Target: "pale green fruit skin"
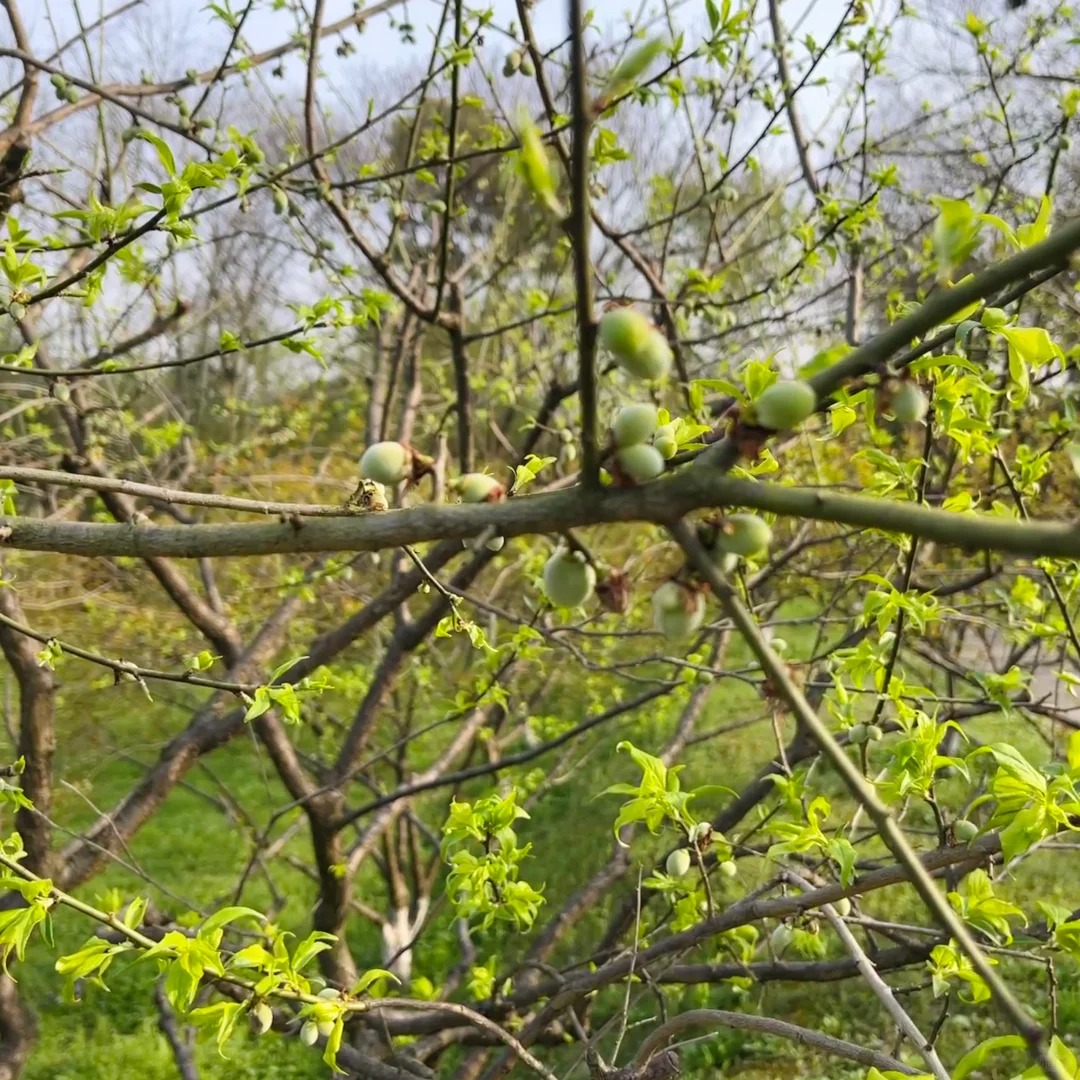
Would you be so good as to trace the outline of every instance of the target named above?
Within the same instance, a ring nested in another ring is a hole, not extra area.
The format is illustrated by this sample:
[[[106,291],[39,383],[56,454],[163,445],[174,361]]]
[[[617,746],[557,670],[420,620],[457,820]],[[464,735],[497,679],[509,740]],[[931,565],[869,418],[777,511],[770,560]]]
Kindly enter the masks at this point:
[[[501,536],[496,536],[487,541],[486,544],[487,549],[493,552],[497,552],[501,551],[505,544],[505,538]]]
[[[386,485],[395,485],[409,476],[411,465],[408,452],[402,444],[397,442],[381,442],[369,446],[362,455],[359,466],[361,477],[373,480]]]
[[[727,517],[725,522],[733,527],[733,532],[722,531],[717,542],[721,551],[746,557],[756,555],[768,549],[772,540],[772,531],[763,519],[753,514],[738,513]]]
[[[665,586],[661,586],[654,595],[654,627],[668,639],[678,641],[689,637],[703,624],[705,612],[705,600],[703,595],[698,593],[691,596],[675,584],[681,594],[678,606],[669,607],[665,606],[672,601],[669,593],[659,601],[657,596]]]
[[[264,1034],[271,1028],[273,1021],[273,1013],[271,1008],[265,1002],[260,1002],[253,1008],[251,1012],[253,1028],[259,1034]]]
[[[578,607],[592,594],[596,583],[596,574],[594,568],[586,562],[576,560],[570,552],[557,552],[548,559],[543,572],[543,586],[545,595],[554,605],[570,608]]]
[[[612,427],[613,438],[616,446],[621,448],[647,442],[653,435],[658,426],[658,416],[656,407],[648,403],[626,405],[616,414]]]
[[[779,953],[783,951],[791,943],[793,936],[793,931],[785,924],[779,924],[772,932],[770,936],[770,940],[774,950]]]
[[[864,723],[857,723],[850,728],[848,732],[849,742],[854,745],[860,745],[866,742],[868,738],[868,726]]]
[[[714,560],[719,571],[724,574],[730,574],[735,570],[738,564],[738,556],[733,553],[727,552],[723,552]]]
[[[914,423],[922,421],[926,416],[929,409],[929,402],[926,396],[916,384],[906,380],[899,387],[893,395],[891,403],[891,410],[896,419],[903,423]]]
[[[975,839],[979,832],[979,827],[973,822],[967,819],[959,819],[953,822],[952,828],[953,834],[957,841],[965,843]]]
[[[660,585],[655,591],[652,598],[654,608],[665,611],[679,610],[685,606],[686,593],[679,585],[671,580]]]
[[[817,402],[816,393],[808,383],[797,380],[781,380],[768,387],[754,403],[754,412],[758,425],[773,430],[781,431],[795,428],[814,412]]]
[[[312,1021],[306,1021],[302,1027],[300,1033],[300,1039],[305,1045],[310,1046],[314,1045],[318,1038],[319,1033],[317,1024]]]
[[[664,377],[670,369],[673,359],[673,354],[667,341],[660,331],[653,329],[644,346],[634,356],[622,359],[623,367],[633,375],[646,380],[655,380]]]
[[[663,474],[665,466],[663,457],[654,446],[646,444],[637,444],[625,447],[618,451],[617,457],[620,469],[625,476],[636,483],[644,483],[657,478]]]
[[[318,1021],[317,1030],[318,1034],[328,1038],[332,1032],[334,1027],[334,1021],[330,1020]]]
[[[733,877],[737,875],[738,869],[737,864],[732,860],[725,860],[719,864],[719,869],[722,874],[727,877]]]
[[[481,473],[470,473],[462,476],[459,481],[459,487],[463,503],[481,503],[487,501],[496,501],[502,497],[503,491],[502,485],[492,476]]]
[[[674,436],[669,434],[658,435],[654,439],[653,444],[665,460],[669,460],[675,457],[678,452],[678,444]]]
[[[682,848],[671,852],[667,858],[665,865],[666,872],[671,876],[677,878],[684,876],[690,870],[692,863],[691,855],[688,849]]]
[[[875,725],[867,725],[867,738],[872,742],[880,741],[883,737],[884,733],[881,728]]]
[[[653,326],[645,316],[630,308],[615,308],[604,313],[599,320],[598,333],[600,342],[620,361],[639,352],[647,343],[651,335],[655,332]]]
[[[837,914],[841,917],[846,917],[851,914],[852,907],[850,899],[845,896],[834,902],[833,907]]]
[[[598,332],[600,342],[609,350],[624,369],[637,377],[650,380],[661,378],[671,368],[672,354],[665,337],[643,314],[628,308],[615,308],[604,313],[599,321]]]

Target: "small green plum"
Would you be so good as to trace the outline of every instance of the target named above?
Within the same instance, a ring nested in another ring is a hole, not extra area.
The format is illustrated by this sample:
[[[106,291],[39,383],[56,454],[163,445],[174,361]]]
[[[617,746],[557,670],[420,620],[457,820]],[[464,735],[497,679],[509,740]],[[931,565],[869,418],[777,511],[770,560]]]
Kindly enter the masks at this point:
[[[746,513],[736,513],[725,518],[723,527],[717,541],[718,546],[721,551],[745,557],[753,557],[766,551],[772,542],[772,531],[766,522],[757,515]]]
[[[576,551],[557,551],[548,559],[543,571],[543,586],[545,595],[554,605],[573,609],[585,602],[594,590],[596,582],[596,572],[581,553]]]
[[[360,460],[359,466],[361,478],[373,480],[386,485],[396,485],[410,476],[412,464],[411,453],[401,442],[383,441],[367,447]]]
[[[647,442],[653,435],[657,428],[658,420],[657,408],[649,402],[623,406],[616,415],[612,425],[612,433],[616,447],[626,447]]]
[[[813,413],[817,403],[817,395],[809,383],[799,380],[780,380],[767,387],[753,404],[756,421],[760,426],[777,431],[792,430]]]

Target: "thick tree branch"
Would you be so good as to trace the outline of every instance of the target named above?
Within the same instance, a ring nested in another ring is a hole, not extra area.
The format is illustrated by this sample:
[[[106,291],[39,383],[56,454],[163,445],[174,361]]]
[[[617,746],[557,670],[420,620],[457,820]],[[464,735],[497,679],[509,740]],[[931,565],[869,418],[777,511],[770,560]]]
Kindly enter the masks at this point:
[[[592,492],[577,488],[483,505],[425,506],[337,520],[293,521],[281,524],[210,524],[181,527],[140,524],[114,525],[0,517],[0,544],[11,549],[45,551],[71,555],[199,558],[308,552],[375,551],[445,539],[472,540],[491,527],[502,537],[561,532],[604,523],[646,521],[665,523],[698,509],[741,506],[788,516],[903,533],[969,551],[990,550],[1031,557],[1080,558],[1080,531],[1070,522],[1015,521],[977,513],[959,513],[903,502],[767,484],[725,476],[721,469],[694,468],[638,488]]]

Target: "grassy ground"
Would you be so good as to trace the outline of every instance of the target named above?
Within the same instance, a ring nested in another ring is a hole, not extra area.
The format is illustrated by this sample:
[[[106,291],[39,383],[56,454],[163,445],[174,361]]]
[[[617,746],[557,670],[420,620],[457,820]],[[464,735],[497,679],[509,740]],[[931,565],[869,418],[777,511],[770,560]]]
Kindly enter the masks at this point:
[[[130,897],[137,888],[170,912],[228,902],[250,847],[243,825],[214,803],[225,789],[259,826],[286,799],[258,748],[246,735],[189,774],[196,791],[182,787],[136,836],[124,858],[167,890],[135,885],[129,872],[114,867],[82,890],[91,901],[113,887]],[[26,1076],[33,1080],[97,1080],[108,1076],[172,1080],[178,1072],[159,1029],[151,995],[153,973],[146,962],[128,961],[110,972],[110,994],[91,988],[80,1005],[61,1002],[54,958],[77,947],[94,928],[66,911],[57,918],[55,950],[39,940],[15,973],[40,1020],[40,1039]],[[62,780],[53,817],[76,830],[118,799],[186,718],[185,700],[163,693],[151,704],[132,686],[87,693],[89,673],[73,664],[65,672],[57,771]],[[601,733],[595,752],[544,799],[522,833],[535,845],[529,879],[544,883],[552,910],[608,855],[617,798],[592,798],[606,783],[633,779],[633,766],[613,745],[625,737],[653,752],[663,745],[674,721],[674,710],[665,705]],[[853,1040],[881,1046],[889,1027],[863,987],[852,982],[824,988],[757,987],[742,1001],[726,988],[693,990],[669,1000],[672,1009],[704,1005],[757,1009]],[[735,1032],[723,1032],[686,1050],[687,1076],[723,1074],[753,1080],[787,1077],[838,1080],[865,1074],[794,1052],[787,1044]],[[229,1048],[230,1060],[220,1059],[211,1043],[200,1046],[197,1059],[204,1080],[244,1080],[248,1077],[300,1080],[329,1075],[317,1054],[288,1039],[239,1035]],[[716,782],[736,786],[754,772],[774,744],[770,724],[764,722],[714,743],[699,744],[685,753],[687,786]],[[1035,856],[1007,889],[1031,910],[1034,897],[1077,906],[1080,865],[1058,853]],[[746,685],[728,679],[718,683],[698,728],[704,731],[762,711],[760,701]],[[953,1002],[942,1035],[942,1050],[952,1057],[997,1028],[989,1012]],[[285,900],[276,918],[284,926],[307,927],[313,889],[301,874],[279,863],[274,870],[275,890]],[[1048,1014],[1045,971],[1035,964],[1010,964],[1005,971],[1023,1000],[1042,1019]],[[1062,1031],[1080,1031],[1080,990],[1073,970],[1059,978],[1058,1015]],[[982,740],[1006,739],[1034,749],[1034,738],[1011,721],[989,717],[974,729]],[[896,891],[868,902],[867,909],[883,917],[904,917],[917,909],[913,898]],[[417,973],[445,968],[449,946],[445,935],[417,950]],[[358,920],[350,935],[362,964],[378,963],[378,944],[372,929]],[[930,1028],[941,1009],[924,991],[906,998],[921,1023]],[[256,875],[242,901],[265,910],[274,896],[265,880]],[[604,923],[605,913],[599,908],[579,930],[585,941]],[[919,971],[895,980],[906,987],[926,982]],[[615,996],[597,1002],[598,1015],[619,1006]],[[835,802],[838,820],[849,811],[839,790]],[[637,1017],[647,1019],[654,1006],[646,1000]],[[500,946],[481,942],[483,958]],[[728,660],[733,667],[743,663],[738,649]],[[1014,1074],[1003,1063],[993,1078]],[[302,833],[295,850],[304,853]]]

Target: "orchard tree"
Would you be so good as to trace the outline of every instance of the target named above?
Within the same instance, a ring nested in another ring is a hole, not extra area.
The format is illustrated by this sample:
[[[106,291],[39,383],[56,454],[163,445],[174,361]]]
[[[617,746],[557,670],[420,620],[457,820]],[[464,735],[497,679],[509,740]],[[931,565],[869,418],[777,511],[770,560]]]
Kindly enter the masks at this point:
[[[0,1078],[33,1068],[42,969],[77,1016],[134,971],[183,1077],[242,1054],[272,1076],[271,1041],[308,1076],[661,1079],[743,1064],[762,1075],[1076,1077],[1080,886],[1070,853],[1080,821],[1080,581],[1076,158],[1069,141],[1080,99],[1074,4],[662,0],[613,21],[578,1],[470,6],[252,0],[180,10],[162,0],[40,15],[36,5],[4,0],[6,86],[0,135],[0,628],[9,744],[1,777]],[[223,1055],[196,1058],[194,1029]]]

